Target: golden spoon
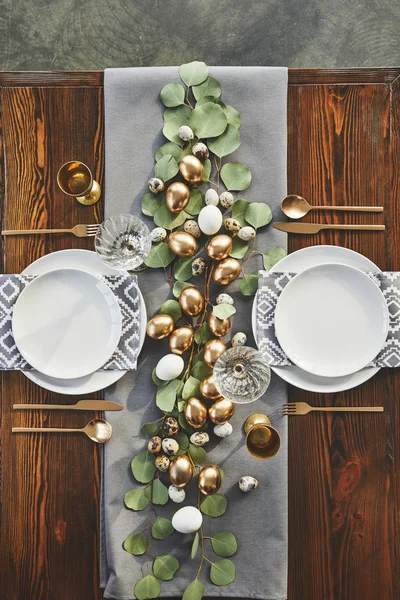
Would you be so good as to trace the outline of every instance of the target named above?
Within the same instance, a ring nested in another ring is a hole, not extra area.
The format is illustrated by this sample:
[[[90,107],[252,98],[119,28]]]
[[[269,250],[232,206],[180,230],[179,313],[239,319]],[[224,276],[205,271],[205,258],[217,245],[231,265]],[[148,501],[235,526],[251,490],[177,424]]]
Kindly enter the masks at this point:
[[[312,210],[326,210],[345,211],[368,212],[382,212],[384,207],[372,206],[312,206],[301,196],[292,194],[287,196],[282,200],[281,207],[283,213],[290,218],[295,219],[299,219],[308,214]]]
[[[84,433],[93,441],[97,443],[105,443],[112,437],[112,427],[106,420],[100,419],[94,419],[87,424],[84,428],[80,429],[58,428],[30,428],[18,427],[12,428],[12,433],[37,432],[56,432],[60,433],[69,432],[77,432]]]

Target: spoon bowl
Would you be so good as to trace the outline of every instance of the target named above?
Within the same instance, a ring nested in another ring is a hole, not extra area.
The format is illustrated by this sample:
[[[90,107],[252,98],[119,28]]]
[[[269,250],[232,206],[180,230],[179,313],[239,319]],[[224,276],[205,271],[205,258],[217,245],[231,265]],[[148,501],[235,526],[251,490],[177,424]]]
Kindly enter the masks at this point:
[[[112,435],[112,426],[106,420],[98,418],[99,419],[94,419],[87,424],[81,431],[85,433],[91,440],[97,443],[103,443],[108,442]]]
[[[287,196],[282,200],[281,207],[283,213],[290,218],[295,219],[299,219],[306,215],[313,207],[302,197],[298,195],[292,194]]]

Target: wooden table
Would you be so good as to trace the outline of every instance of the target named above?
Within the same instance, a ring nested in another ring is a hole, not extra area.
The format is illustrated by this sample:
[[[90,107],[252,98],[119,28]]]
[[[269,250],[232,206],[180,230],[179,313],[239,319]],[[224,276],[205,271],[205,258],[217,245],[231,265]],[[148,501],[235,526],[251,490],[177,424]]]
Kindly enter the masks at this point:
[[[289,455],[289,600],[390,600],[400,598],[399,539],[400,505],[400,371],[383,369],[376,377],[355,390],[326,397],[291,389],[291,398],[322,405],[327,403],[385,405],[385,415],[374,414],[300,417],[290,420]],[[90,412],[42,414],[12,411],[12,402],[72,402],[71,397],[61,397],[41,389],[17,372],[1,373],[1,495],[0,596],[2,600],[95,600],[101,598],[99,587],[99,538],[98,525],[100,450],[84,436],[11,436],[12,425],[83,426],[91,416]],[[335,244],[358,250],[385,269],[400,270],[400,69],[372,69],[364,70],[293,70],[289,76],[288,192],[299,193],[316,204],[384,204],[384,215],[318,215],[341,222],[386,222],[386,233],[327,233],[312,237],[291,236],[290,250],[314,244]],[[74,157],[94,167],[95,178],[102,183],[104,169],[103,74],[99,72],[0,73],[1,99],[0,171],[2,228],[61,227],[102,220],[102,206],[84,207],[64,196],[56,186],[56,173],[62,163]],[[92,241],[68,236],[35,236],[1,239],[1,271],[16,274],[41,255],[65,248],[92,248]]]

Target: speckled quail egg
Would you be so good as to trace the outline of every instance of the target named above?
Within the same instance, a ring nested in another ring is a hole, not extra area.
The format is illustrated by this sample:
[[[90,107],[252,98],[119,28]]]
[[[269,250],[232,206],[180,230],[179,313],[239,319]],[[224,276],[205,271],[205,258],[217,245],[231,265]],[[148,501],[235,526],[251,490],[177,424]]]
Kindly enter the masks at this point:
[[[191,268],[193,277],[201,274],[205,271],[206,265],[206,261],[202,258],[196,258],[193,262]]]
[[[165,438],[162,442],[162,448],[165,453],[169,456],[171,456],[177,453],[179,449],[179,445],[177,441],[171,438]]]
[[[251,491],[256,488],[257,488],[258,484],[258,480],[255,478],[251,476],[243,476],[239,481],[239,487],[243,492],[247,492]]]
[[[231,192],[225,191],[227,192],[223,192],[220,196],[220,202],[222,207],[227,209],[231,207],[232,206],[234,202],[234,198]]]
[[[149,440],[148,445],[148,451],[153,454],[156,454],[160,452],[162,447],[162,441],[160,437],[158,436],[154,436]]]
[[[210,205],[217,206],[219,202],[219,196],[216,190],[212,188],[211,188],[206,191],[205,196],[205,203],[206,205]]]
[[[162,227],[157,227],[151,231],[151,239],[152,243],[157,243],[162,241],[166,239],[167,233],[166,229]]]
[[[245,333],[241,332],[237,332],[233,337],[231,342],[233,347],[238,346],[243,346],[245,345],[247,341],[247,337]]]
[[[169,470],[170,460],[167,455],[161,455],[156,457],[155,461],[155,465],[158,470],[162,472],[166,472]]]
[[[255,238],[256,234],[256,232],[254,228],[249,226],[246,226],[239,229],[238,235],[239,239],[240,239],[244,241],[248,241]]]
[[[149,189],[152,193],[157,194],[161,193],[164,189],[164,183],[161,179],[157,178],[151,178],[148,183],[148,185]]]
[[[233,429],[232,425],[229,422],[221,424],[215,425],[214,430],[213,428],[214,434],[218,437],[223,438],[227,437],[232,434]]]
[[[184,226],[184,230],[185,232],[190,234],[197,239],[201,236],[201,231],[198,224],[195,220],[189,220],[185,222]]]
[[[202,446],[209,442],[209,436],[207,432],[196,432],[191,435],[190,440],[191,443],[196,446]]]
[[[186,142],[191,140],[194,138],[194,134],[192,129],[188,126],[184,125],[178,128],[178,135],[182,140]]]
[[[193,155],[197,157],[198,159],[203,160],[208,158],[209,156],[209,151],[207,147],[204,143],[200,142],[198,142],[193,146],[192,151]]]
[[[186,494],[185,490],[182,488],[178,488],[173,485],[170,485],[168,489],[168,494],[171,500],[176,503],[181,503],[185,500]]]
[[[240,222],[237,220],[233,218],[228,218],[224,219],[223,224],[224,228],[228,231],[234,232],[238,232],[241,228]]]
[[[217,305],[220,304],[228,304],[232,305],[234,304],[234,300],[233,299],[229,294],[225,293],[221,293],[216,297],[216,301]]]
[[[169,418],[168,416],[164,422],[164,429],[168,436],[169,435],[176,435],[179,431],[179,426],[178,422],[175,418],[170,416]]]

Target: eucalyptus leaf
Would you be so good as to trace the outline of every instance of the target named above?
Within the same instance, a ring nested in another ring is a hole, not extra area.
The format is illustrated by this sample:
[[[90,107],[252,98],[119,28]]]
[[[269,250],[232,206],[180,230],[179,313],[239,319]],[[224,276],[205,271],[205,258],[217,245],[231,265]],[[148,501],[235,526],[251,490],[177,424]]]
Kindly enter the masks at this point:
[[[190,120],[190,124],[196,135],[200,138],[216,137],[223,133],[227,125],[227,119],[225,114],[221,107],[217,104],[209,102],[196,107],[192,112]]]
[[[185,589],[182,600],[202,600],[205,590],[204,586],[200,580],[196,579]]]
[[[189,453],[194,463],[197,464],[206,462],[207,458],[207,454],[206,451],[203,447],[195,446],[196,445],[190,443],[189,446]]]
[[[166,138],[172,142],[179,144],[181,141],[178,134],[178,131],[181,126],[190,124],[190,120],[191,110],[188,106],[184,105],[174,108],[167,108],[164,113],[164,122],[163,133]]]
[[[143,197],[141,201],[141,210],[144,215],[153,217],[157,209],[162,205],[164,196],[162,195],[155,195],[151,193],[146,193]]]
[[[236,236],[233,240],[232,245],[232,249],[230,255],[232,257],[238,259],[243,259],[246,254],[249,247],[249,244]]]
[[[160,97],[163,104],[167,107],[175,107],[183,104],[185,96],[185,91],[182,85],[177,83],[171,83],[173,84],[168,84],[163,87],[160,93]]]
[[[159,479],[155,479],[152,484],[146,488],[146,495],[153,504],[158,505],[165,505],[168,501],[169,497],[167,488]]]
[[[182,225],[188,216],[184,210],[178,213],[171,213],[165,204],[162,204],[156,211],[154,215],[154,221],[157,226],[163,227],[168,230],[171,230]]]
[[[154,384],[158,387],[165,387],[168,383],[168,381],[165,381],[158,378],[156,374],[156,368],[154,368],[152,372],[152,380]]]
[[[131,463],[131,467],[132,473],[136,480],[142,483],[149,483],[152,479],[154,475],[155,467],[155,456],[147,451],[145,451],[140,453],[134,457]]]
[[[172,521],[169,519],[157,516],[156,520],[153,524],[151,531],[153,538],[160,540],[166,539],[168,537],[175,531],[172,525]]]
[[[259,228],[264,226],[270,223],[273,217],[272,212],[268,204],[264,203],[251,202],[247,208],[245,217],[247,222],[255,228]]]
[[[167,383],[167,385],[158,389],[156,395],[156,403],[159,409],[165,412],[171,412],[173,409],[175,404],[176,398],[177,389],[180,382],[178,379],[173,379]]]
[[[149,504],[149,500],[146,495],[144,487],[139,489],[131,490],[125,494],[124,498],[124,502],[127,508],[131,509],[135,511],[140,511],[145,509]]]
[[[214,77],[210,76],[202,83],[193,87],[193,93],[196,100],[198,100],[204,97],[219,98],[221,95],[221,87],[218,81]]]
[[[165,182],[173,178],[179,171],[178,163],[172,155],[165,154],[155,165],[155,175],[163,181]]]
[[[177,298],[179,298],[180,294],[181,294],[182,290],[188,287],[192,287],[192,284],[190,284],[186,282],[177,281],[174,285],[173,288],[173,295]]]
[[[215,562],[211,565],[210,574],[210,578],[212,582],[216,585],[221,586],[230,585],[235,579],[236,575],[236,571],[234,563],[228,559],[222,559]]]
[[[187,435],[182,431],[173,437],[178,442],[180,449],[184,450],[185,451],[188,449],[189,445],[189,439]]]
[[[227,105],[224,105],[223,108],[225,114],[227,118],[228,123],[232,125],[236,128],[239,129],[241,125],[241,116],[239,112],[231,106]]]
[[[239,199],[233,204],[232,211],[232,218],[236,219],[239,222],[242,227],[246,225],[245,215],[248,207],[249,206],[249,202],[247,200],[243,199]],[[237,239],[239,238],[234,238]]]
[[[250,274],[245,274],[241,280],[240,285],[240,290],[244,296],[252,296],[256,293],[258,285],[258,273],[252,273]]]
[[[171,142],[167,142],[160,147],[157,151],[155,157],[157,162],[165,155],[172,155],[178,163],[181,159],[183,155],[182,148],[178,144]]]
[[[143,435],[150,437],[152,437],[157,434],[157,433],[159,429],[159,424],[156,422],[150,422],[142,425],[141,430],[140,430]]]
[[[201,512],[206,515],[212,517],[216,518],[222,516],[226,511],[228,502],[226,497],[223,494],[217,493],[213,495],[207,497],[202,501],[201,506]]]
[[[204,181],[209,181],[211,173],[212,168],[212,164],[210,159],[206,159],[203,164],[204,169],[203,180]]]
[[[171,249],[169,248],[168,244],[164,242],[162,242],[153,245],[150,252],[145,260],[145,264],[149,267],[154,268],[166,267],[174,260],[175,256]]]
[[[143,533],[138,533],[129,536],[125,540],[123,544],[124,550],[131,554],[139,556],[144,554],[147,548],[148,541],[146,537]]]
[[[190,427],[186,420],[184,413],[185,412],[180,412],[178,418],[179,425],[180,425],[182,429],[186,430],[190,429]]]
[[[191,375],[201,381],[208,377],[208,376],[212,374],[212,369],[205,363],[202,361],[198,361],[193,367],[191,371]]]
[[[179,413],[182,413],[180,412],[184,411],[185,405],[186,404],[184,400],[183,399],[179,399],[177,403]]]
[[[211,542],[213,550],[217,555],[223,557],[227,557],[231,556],[235,554],[237,550],[237,542],[234,534],[229,531],[222,531],[217,534],[211,538]]]
[[[166,581],[172,580],[175,574],[178,570],[180,566],[179,561],[172,555],[164,555],[156,557],[153,566],[153,570],[154,574],[157,578],[161,580]]]
[[[167,314],[171,316],[175,322],[179,320],[179,319],[182,315],[182,311],[180,306],[178,302],[176,300],[170,299],[165,302],[162,305],[160,309],[160,313],[163,314]]]
[[[238,130],[232,125],[228,124],[228,125],[224,132],[219,136],[215,138],[208,140],[208,146],[211,151],[217,156],[221,158],[228,155],[232,153],[240,146],[241,140],[240,134]]]
[[[196,330],[194,337],[195,342],[198,344],[202,345],[206,343],[208,341],[214,338],[214,336],[210,330],[207,323],[203,322],[201,326]]]
[[[263,265],[266,270],[270,269],[283,258],[285,257],[287,253],[284,248],[275,246],[269,249],[263,256]]]
[[[193,216],[199,214],[203,206],[204,196],[200,190],[196,189],[192,189],[190,195],[190,199],[188,204],[185,208],[185,212]]]
[[[192,376],[189,376],[189,377],[186,381],[183,388],[182,395],[183,400],[187,400],[192,397],[198,397],[200,386],[200,380]]]
[[[199,534],[200,533],[196,532],[192,545],[191,552],[191,559],[194,559],[197,553],[199,545]]]
[[[216,102],[217,100],[218,99],[212,96],[202,96],[202,97],[198,99],[196,103],[196,107],[199,106],[200,106],[208,102]]]
[[[134,594],[137,600],[149,600],[154,599],[159,597],[161,590],[160,582],[152,574],[148,574],[138,581],[134,587]]]
[[[221,170],[221,177],[223,182],[227,189],[231,191],[233,190],[240,191],[244,190],[248,188],[251,182],[251,173],[247,166],[242,163],[238,162],[231,162],[224,165]]]
[[[192,269],[191,269],[194,258],[186,258],[182,257],[177,260],[174,265],[174,276],[177,281],[186,281],[192,277]]]
[[[179,68],[179,73],[180,77],[185,84],[189,87],[195,86],[200,84],[206,80],[208,76],[208,67],[204,62],[194,61],[190,63],[182,64]]]
[[[231,316],[236,313],[236,309],[233,305],[229,304],[222,303],[213,307],[213,313],[218,319],[223,320]]]

